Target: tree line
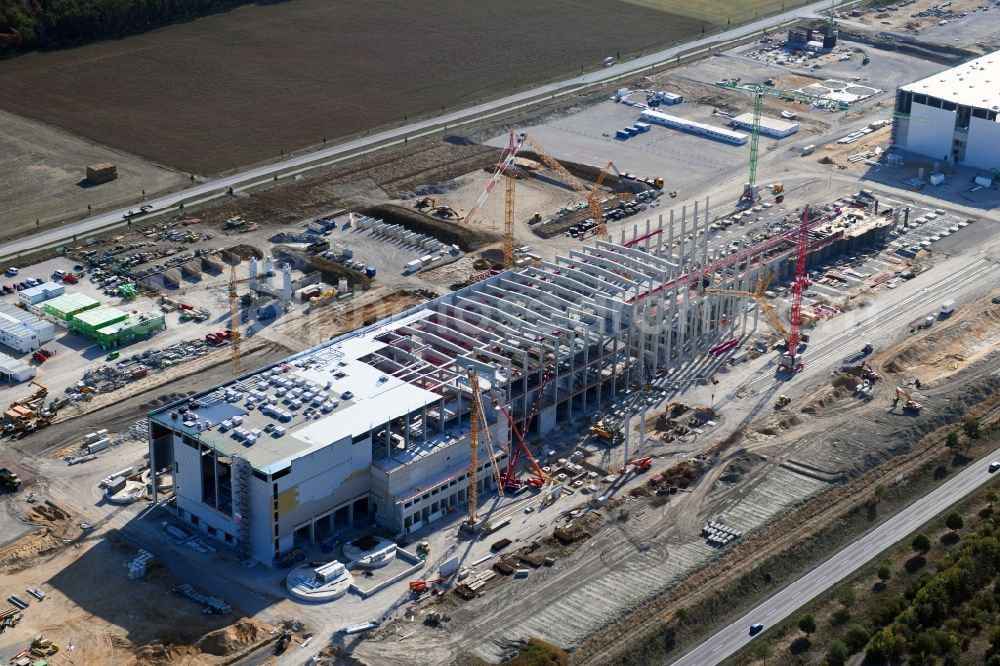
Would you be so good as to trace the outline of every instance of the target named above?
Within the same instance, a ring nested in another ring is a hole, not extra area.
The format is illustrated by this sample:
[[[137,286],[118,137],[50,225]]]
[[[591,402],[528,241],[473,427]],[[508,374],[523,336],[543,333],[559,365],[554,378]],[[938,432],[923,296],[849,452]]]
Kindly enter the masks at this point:
[[[8,54],[37,49],[64,47],[142,32],[173,22],[192,19],[198,16],[247,4],[254,0],[0,0],[0,53]]]

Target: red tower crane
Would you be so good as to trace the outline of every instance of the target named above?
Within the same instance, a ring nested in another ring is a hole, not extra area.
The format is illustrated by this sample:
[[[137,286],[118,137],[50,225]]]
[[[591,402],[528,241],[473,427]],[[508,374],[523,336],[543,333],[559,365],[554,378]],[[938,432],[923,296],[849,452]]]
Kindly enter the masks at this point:
[[[807,256],[809,248],[809,228],[810,208],[807,204],[801,218],[797,242],[796,276],[792,286],[792,296],[790,330],[787,343],[787,352],[783,355],[779,364],[779,369],[785,369],[795,373],[802,368],[803,364],[798,356],[798,344],[800,336],[801,310],[803,291],[810,283],[806,268]]]
[[[532,464],[536,476],[526,482],[534,487],[541,487],[545,481],[544,474],[538,464],[524,440],[522,435],[530,429],[531,423],[539,408],[543,391],[550,378],[549,374],[545,374],[539,387],[537,395],[525,420],[523,431],[518,428],[510,412],[496,401],[493,402],[502,412],[505,416],[511,429],[514,441],[510,448],[510,453],[508,459],[508,465],[502,479],[503,487],[513,490],[520,488],[520,482],[517,477],[516,473],[521,452],[525,453]]]

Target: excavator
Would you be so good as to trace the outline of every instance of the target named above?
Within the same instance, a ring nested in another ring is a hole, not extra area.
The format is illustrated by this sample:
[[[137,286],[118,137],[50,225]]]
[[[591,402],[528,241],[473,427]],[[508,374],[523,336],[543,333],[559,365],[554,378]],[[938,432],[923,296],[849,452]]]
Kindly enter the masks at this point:
[[[893,401],[893,405],[895,408],[901,398],[905,401],[903,407],[903,411],[909,413],[918,414],[923,410],[923,405],[913,400],[911,394],[900,387],[896,386],[895,389],[895,397]]]

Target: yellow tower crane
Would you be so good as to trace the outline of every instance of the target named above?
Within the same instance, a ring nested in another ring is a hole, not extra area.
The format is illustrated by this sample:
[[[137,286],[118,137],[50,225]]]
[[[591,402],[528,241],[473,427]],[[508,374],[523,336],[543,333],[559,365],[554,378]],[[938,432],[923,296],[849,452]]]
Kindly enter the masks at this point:
[[[470,528],[474,528],[478,519],[477,513],[478,509],[478,459],[480,416],[482,412],[482,407],[480,398],[478,377],[474,369],[469,368],[468,374],[472,395],[472,407],[470,411],[470,431],[469,435],[470,455],[469,482],[469,514],[466,522]]]
[[[550,155],[536,142],[529,138],[527,143],[546,166],[560,174],[575,190],[585,195],[592,217],[597,224],[596,235],[601,238],[607,240],[608,235],[604,219],[603,208],[600,201],[599,189],[610,171],[614,166],[613,162],[609,161],[598,175],[592,188],[588,188],[574,175],[563,166],[560,162]]]
[[[751,292],[730,289],[714,288],[706,288],[703,293],[753,298],[758,304],[768,321],[777,334],[787,343],[789,333],[774,308],[764,295],[772,279],[774,274],[769,271],[759,276],[755,291]]]

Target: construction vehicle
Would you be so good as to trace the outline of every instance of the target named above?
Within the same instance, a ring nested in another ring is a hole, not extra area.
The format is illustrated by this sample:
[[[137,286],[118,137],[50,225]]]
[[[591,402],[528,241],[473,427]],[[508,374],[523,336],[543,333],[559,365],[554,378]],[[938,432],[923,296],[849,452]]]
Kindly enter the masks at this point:
[[[913,400],[911,394],[900,387],[896,385],[895,390],[895,397],[893,401],[893,407],[897,406],[900,399],[904,399],[903,411],[908,413],[919,414],[923,410],[923,405]]]
[[[44,638],[42,634],[37,634],[32,640],[29,651],[33,656],[42,658],[52,656],[59,652],[60,647],[50,640]]]
[[[786,406],[791,403],[791,398],[786,395],[779,395],[779,396],[775,404],[775,408],[781,408]]]
[[[428,213],[434,216],[447,219],[457,219],[461,217],[457,211],[448,206],[435,206],[428,211]]]
[[[588,188],[575,176],[570,172],[557,160],[550,155],[534,141],[528,140],[530,147],[547,166],[563,176],[569,185],[586,197],[592,218],[596,224],[595,229],[595,235],[602,240],[608,240],[605,217],[599,191],[610,170],[614,168],[616,172],[613,162],[608,161],[595,180],[592,188]],[[662,188],[662,179],[658,179],[661,184],[658,189]]]
[[[0,487],[4,488],[11,491],[17,491],[20,487],[22,482],[19,476],[14,472],[8,468],[0,468]]]
[[[627,461],[621,473],[626,473],[630,467],[637,474],[646,472],[652,467],[652,457],[642,457]]]
[[[862,355],[868,355],[872,353],[873,353],[874,349],[873,345],[869,343],[865,345],[862,349]]]
[[[284,630],[280,635],[275,646],[275,654],[281,654],[285,652],[291,643],[292,635],[290,631]]]
[[[431,197],[424,197],[417,200],[414,206],[419,209],[424,208],[433,208],[436,204],[436,200]]]

